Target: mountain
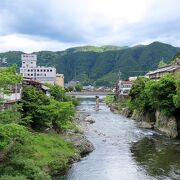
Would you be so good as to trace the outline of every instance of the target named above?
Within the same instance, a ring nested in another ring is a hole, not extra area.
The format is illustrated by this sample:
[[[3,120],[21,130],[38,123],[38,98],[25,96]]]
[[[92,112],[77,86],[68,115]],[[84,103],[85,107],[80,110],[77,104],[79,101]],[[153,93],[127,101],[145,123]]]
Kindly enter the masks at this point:
[[[164,62],[169,62],[173,56],[180,51],[180,48],[159,42],[154,42],[148,45],[143,45],[131,47],[105,46],[98,47],[96,46],[88,46],[76,47],[70,48],[64,51],[53,52],[49,51],[45,51],[35,52],[38,57],[38,65],[51,66],[55,66],[58,73],[63,73],[65,76],[65,81],[67,82],[73,79],[81,81],[84,84],[88,84],[105,85],[109,86],[114,85],[118,78],[118,72],[121,71],[121,78],[125,79],[131,76],[144,75],[147,71],[155,69],[158,65],[160,60],[163,58]],[[8,65],[16,63],[19,67],[21,63],[20,56],[22,52],[12,51],[4,53],[0,53],[0,58],[7,58]]]
[[[110,45],[107,45],[103,46],[99,46],[101,47],[95,46],[83,46],[70,48],[64,51],[64,54],[68,53],[83,52],[101,52],[110,51],[114,51],[128,48],[128,46],[122,46],[124,47]]]

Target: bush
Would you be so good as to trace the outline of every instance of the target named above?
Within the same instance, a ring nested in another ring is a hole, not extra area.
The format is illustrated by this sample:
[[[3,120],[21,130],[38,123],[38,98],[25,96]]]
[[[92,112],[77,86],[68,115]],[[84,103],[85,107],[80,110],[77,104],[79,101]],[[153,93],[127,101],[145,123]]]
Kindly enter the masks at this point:
[[[145,87],[146,83],[150,80],[148,79],[143,77],[139,77],[134,83],[129,93],[130,99],[130,101],[129,106],[131,110],[139,109],[137,110],[142,111],[144,111],[150,108],[149,102],[149,98],[148,100],[147,95],[145,91]]]
[[[173,115],[176,110],[176,107],[175,107],[178,98],[177,95],[175,83],[175,78],[171,75],[168,74],[157,81],[153,80],[149,80],[145,78],[138,78],[133,85],[131,89],[129,94],[130,98],[130,107],[133,111],[135,109],[141,112],[149,111],[158,109],[162,113],[167,116]]]
[[[53,174],[64,170],[68,165],[69,160],[75,157],[79,157],[79,153],[77,152],[72,144],[64,141],[58,135],[38,133],[34,134],[28,131],[26,128],[19,125],[11,124],[13,125],[1,125],[0,131],[1,141],[1,149],[6,148],[9,143],[16,138],[17,143],[10,149],[6,157],[6,161],[0,164],[0,169],[1,179],[8,179],[6,178],[12,179],[18,178],[23,179],[21,178],[28,179],[51,179],[48,174]]]
[[[111,95],[107,96],[106,96],[104,100],[107,105],[109,105],[113,103],[115,99],[114,96],[109,96]]]

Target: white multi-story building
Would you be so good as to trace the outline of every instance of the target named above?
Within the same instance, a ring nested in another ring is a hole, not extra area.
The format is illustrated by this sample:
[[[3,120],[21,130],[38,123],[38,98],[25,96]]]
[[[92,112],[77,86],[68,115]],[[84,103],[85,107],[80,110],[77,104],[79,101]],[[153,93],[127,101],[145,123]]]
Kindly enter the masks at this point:
[[[20,69],[20,73],[21,73],[23,77],[27,78],[31,78],[32,80],[36,80],[42,82],[42,83],[46,83],[55,84],[56,78],[56,68],[52,67],[37,66],[37,55],[33,54],[22,54],[21,57],[22,63],[22,67]]]
[[[132,86],[133,82],[131,81],[124,81],[120,80],[118,84],[119,93],[122,94],[128,94]]]

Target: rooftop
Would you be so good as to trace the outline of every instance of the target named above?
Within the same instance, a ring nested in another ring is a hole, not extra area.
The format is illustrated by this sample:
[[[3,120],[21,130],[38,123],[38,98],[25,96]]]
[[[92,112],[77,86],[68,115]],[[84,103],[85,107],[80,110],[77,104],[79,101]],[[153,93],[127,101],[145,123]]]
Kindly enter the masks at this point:
[[[165,66],[161,68],[159,68],[156,70],[148,72],[146,75],[149,75],[162,72],[167,72],[165,71],[170,72],[178,68],[180,68],[180,65],[167,65],[169,66]]]

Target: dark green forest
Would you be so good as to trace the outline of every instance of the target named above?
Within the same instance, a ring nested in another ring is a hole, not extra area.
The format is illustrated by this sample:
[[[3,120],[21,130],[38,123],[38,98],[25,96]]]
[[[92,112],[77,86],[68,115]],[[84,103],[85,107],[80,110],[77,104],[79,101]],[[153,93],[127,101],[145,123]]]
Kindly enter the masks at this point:
[[[114,85],[118,78],[118,73],[120,70],[122,79],[126,79],[130,76],[144,75],[148,71],[157,68],[159,61],[163,59],[166,63],[170,61],[175,54],[179,52],[180,48],[176,47],[166,44],[158,42],[154,42],[148,45],[143,45],[131,47],[105,46],[100,47],[90,46],[84,46],[80,47],[70,48],[64,51],[59,51],[55,52],[47,51],[33,52],[38,55],[38,65],[51,66],[55,66],[58,73],[63,73],[65,76],[65,82],[72,80],[79,80],[83,85],[93,84],[99,86],[103,85],[110,86]],[[0,58],[7,58],[8,65],[16,63],[19,68],[21,64],[20,54],[24,52],[14,51],[8,51],[10,52],[0,53]]]

